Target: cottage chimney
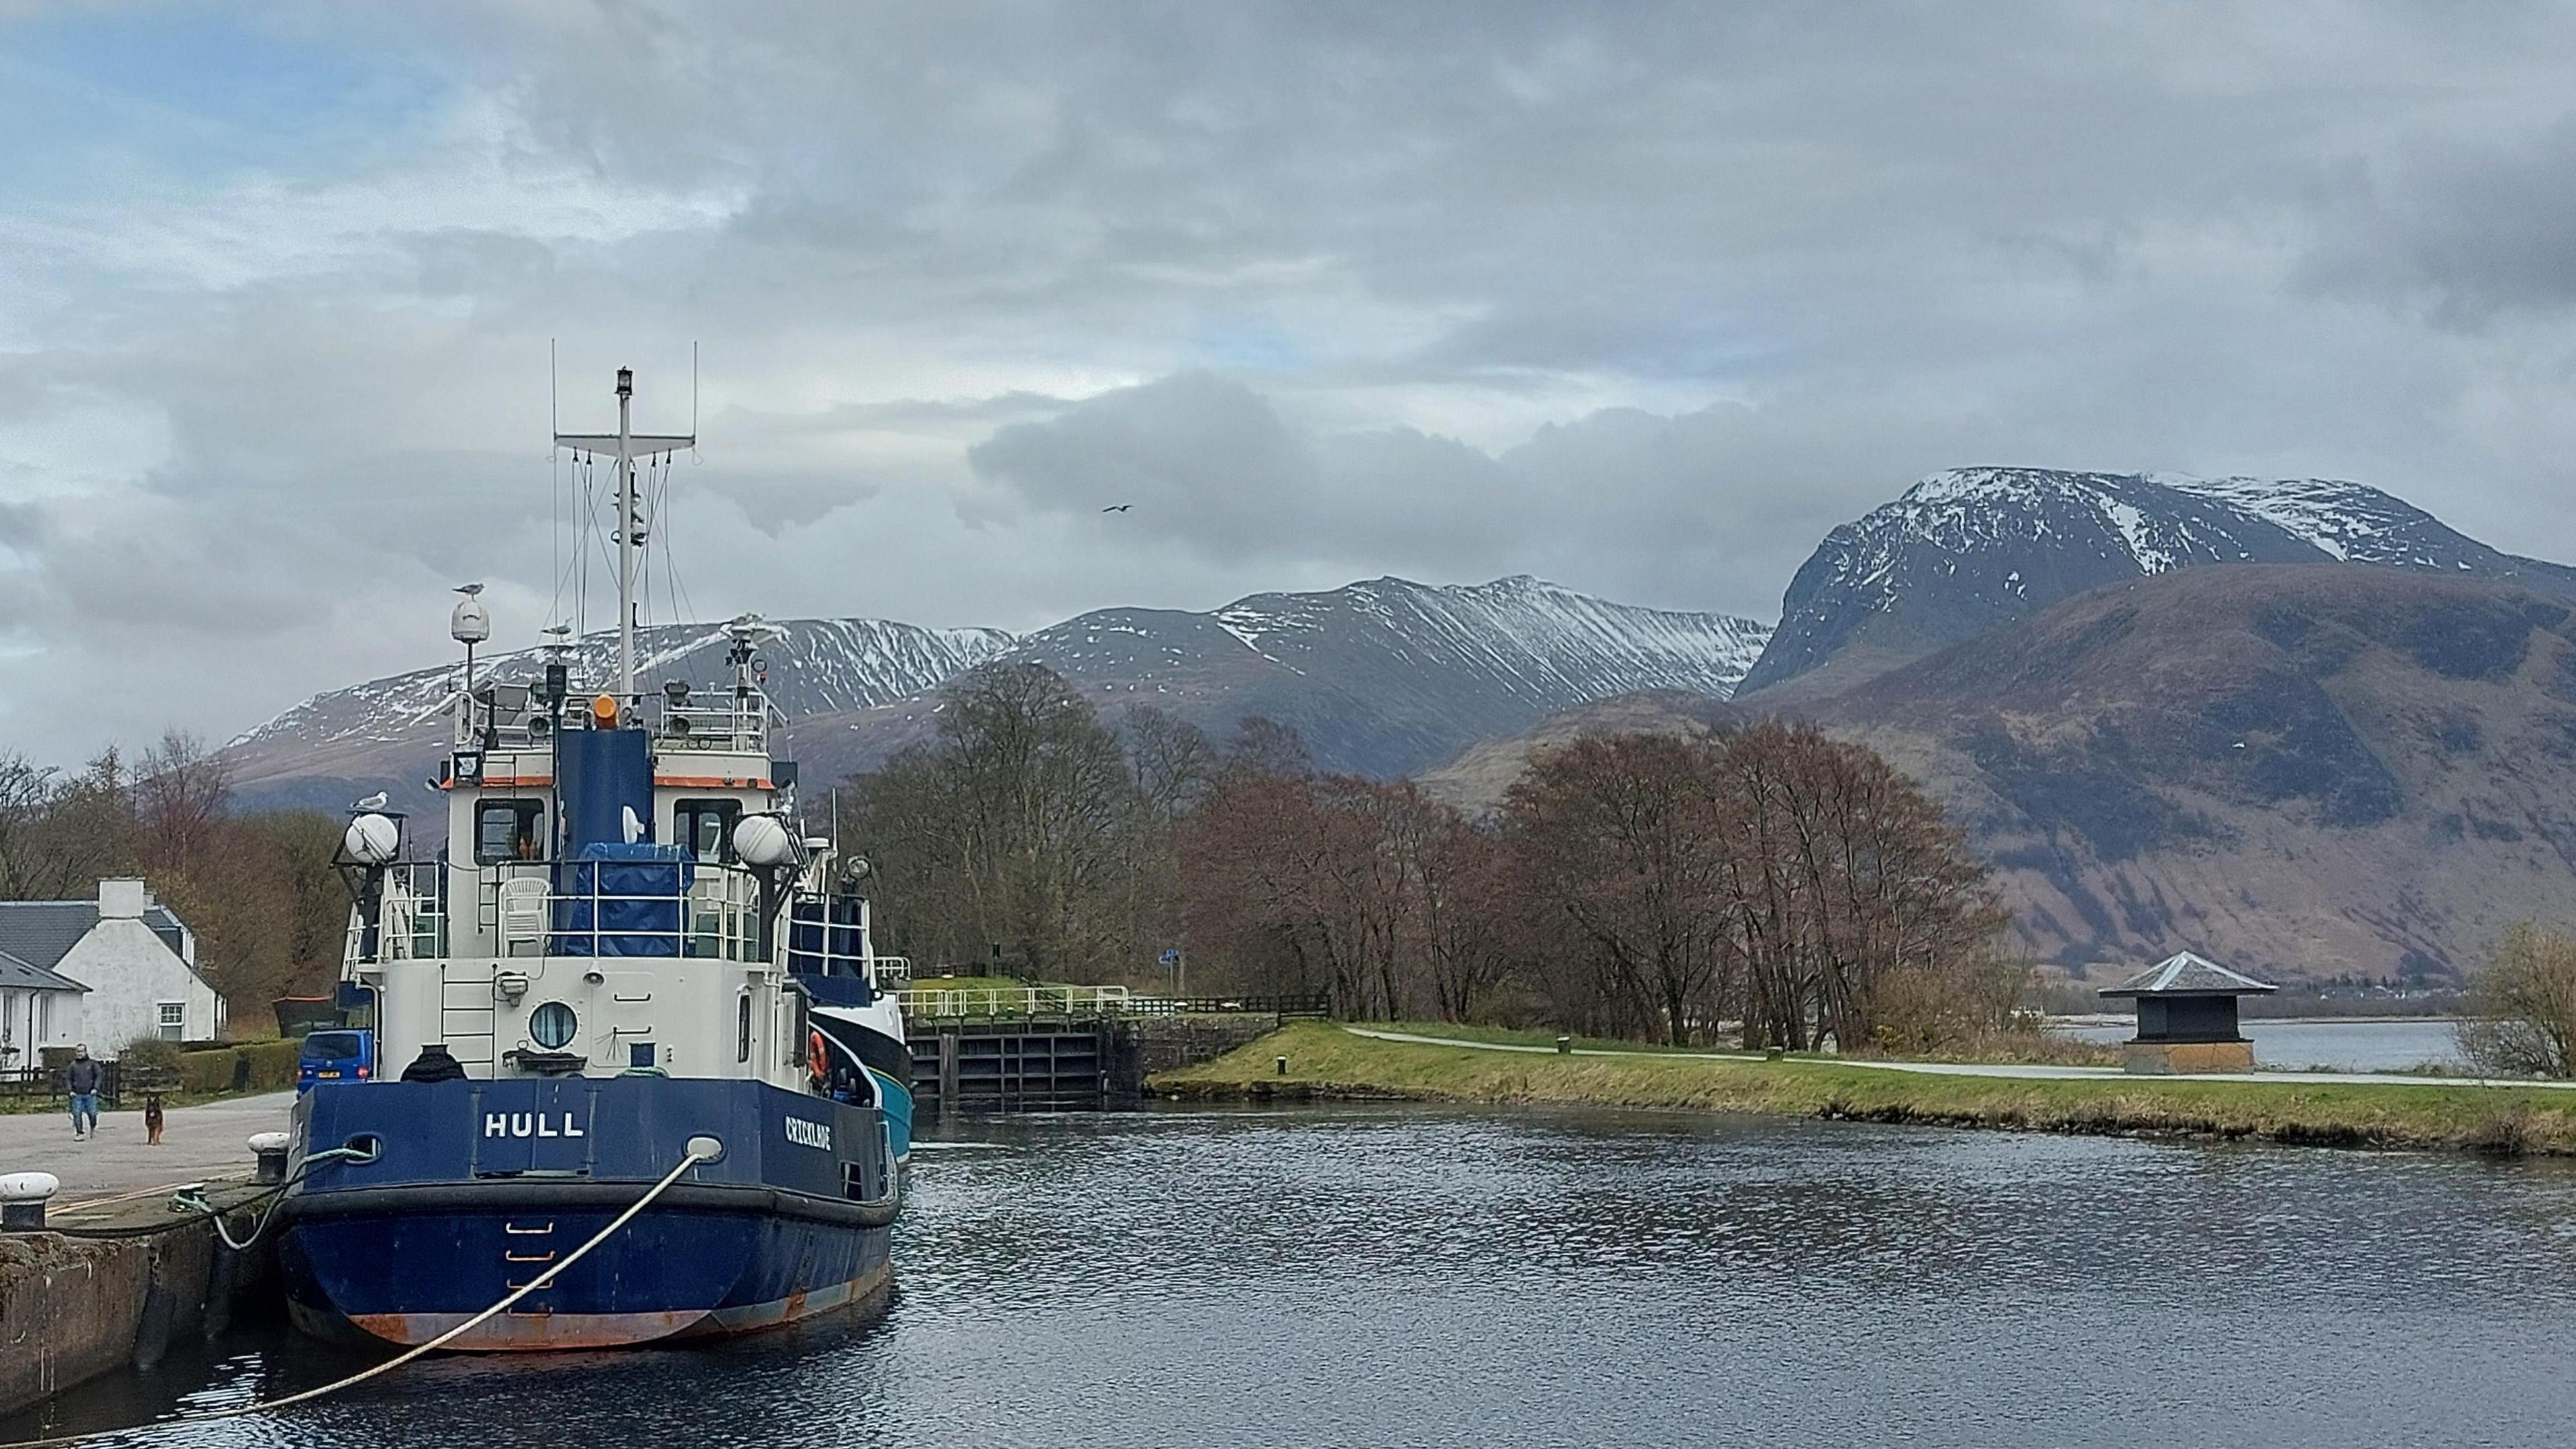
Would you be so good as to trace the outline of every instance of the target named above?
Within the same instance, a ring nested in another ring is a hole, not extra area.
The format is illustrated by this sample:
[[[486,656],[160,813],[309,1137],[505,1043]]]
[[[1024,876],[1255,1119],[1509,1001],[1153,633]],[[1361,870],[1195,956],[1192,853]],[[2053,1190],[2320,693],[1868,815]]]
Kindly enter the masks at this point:
[[[140,919],[151,901],[143,881],[138,878],[103,878],[99,886],[99,913],[102,919]]]

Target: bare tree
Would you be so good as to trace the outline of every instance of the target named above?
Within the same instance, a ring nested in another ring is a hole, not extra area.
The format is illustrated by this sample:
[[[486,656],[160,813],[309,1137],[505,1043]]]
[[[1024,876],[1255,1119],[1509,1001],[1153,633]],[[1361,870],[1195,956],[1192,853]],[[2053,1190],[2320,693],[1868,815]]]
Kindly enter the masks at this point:
[[[118,751],[105,750],[77,775],[67,776],[50,767],[33,766],[17,755],[0,756],[0,899],[60,899],[90,896],[100,876],[135,870],[136,835],[131,800]]]
[[[904,752],[875,775],[852,781],[850,834],[880,865],[894,932],[953,961],[1001,961],[1020,974],[1091,980],[1130,969],[1138,951],[1135,832],[1145,825],[1145,807],[1118,741],[1057,675],[1035,664],[1004,663],[977,668],[945,691],[938,743]]]
[[[1729,930],[1729,899],[1720,882],[1729,831],[1718,800],[1718,757],[1708,740],[1638,734],[1584,739],[1538,758],[1505,799],[1507,830],[1524,876],[1547,904],[1570,949],[1590,956],[1612,998],[1602,1003],[1626,1030],[1646,1029],[1676,1045],[1691,1040],[1696,1025],[1713,1021],[1723,1004],[1714,999]]]
[[[148,869],[185,870],[200,859],[230,804],[230,768],[220,757],[207,752],[199,736],[172,727],[139,758],[132,791],[142,857]]]
[[[2508,929],[2490,960],[2470,975],[2466,1001],[2454,1030],[2464,1055],[2483,1075],[2576,1078],[2576,936],[2526,920]]]

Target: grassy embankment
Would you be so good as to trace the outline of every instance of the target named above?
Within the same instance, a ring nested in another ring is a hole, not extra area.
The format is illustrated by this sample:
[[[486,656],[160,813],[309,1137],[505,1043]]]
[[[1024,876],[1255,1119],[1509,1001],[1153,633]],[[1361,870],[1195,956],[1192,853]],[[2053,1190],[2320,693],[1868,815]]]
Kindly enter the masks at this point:
[[[2576,1155],[2576,1092],[2530,1087],[2419,1083],[2347,1084],[2210,1082],[2178,1078],[2039,1080],[1909,1073],[1809,1059],[1758,1061],[1644,1055],[1566,1056],[1390,1042],[1354,1035],[1333,1024],[1301,1022],[1210,1063],[1156,1075],[1149,1087],[1174,1096],[1264,1099],[1396,1099],[1503,1104],[1555,1104],[1769,1114],[2107,1135],[2186,1135],[2333,1146],[2462,1150],[2504,1154]],[[1468,1036],[1454,1028],[1430,1027],[1423,1034]],[[1516,1034],[1478,1031],[1478,1039],[1511,1040]],[[1280,1056],[1289,1058],[1285,1077],[1274,1072]]]

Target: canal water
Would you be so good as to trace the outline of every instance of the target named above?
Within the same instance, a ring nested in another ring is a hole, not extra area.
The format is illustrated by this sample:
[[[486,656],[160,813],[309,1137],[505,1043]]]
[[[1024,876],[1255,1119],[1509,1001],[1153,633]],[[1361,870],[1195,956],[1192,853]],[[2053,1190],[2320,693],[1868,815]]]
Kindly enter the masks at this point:
[[[2469,1070],[2459,1051],[2452,1021],[2446,1018],[2250,1018],[2240,1021],[2240,1032],[2252,1042],[2259,1067],[2289,1070],[2320,1069],[2361,1072],[2413,1071],[2427,1066],[2463,1074]],[[2124,1018],[2115,1021],[2072,1023],[2054,1028],[2081,1039],[2111,1044],[2134,1036],[2134,1022]]]
[[[1757,1118],[1358,1108],[1164,1111],[969,1124],[924,1144],[899,1249],[900,1297],[875,1324],[802,1329],[718,1347],[559,1358],[439,1359],[307,1408],[128,1436],[122,1443],[447,1449],[488,1445],[1007,1446],[2122,1445],[2565,1445],[2576,1408],[2576,1172],[2560,1164],[1976,1132]],[[246,1402],[345,1373],[350,1361],[279,1336],[227,1338],[207,1356],[75,1391],[50,1417],[63,1430]]]

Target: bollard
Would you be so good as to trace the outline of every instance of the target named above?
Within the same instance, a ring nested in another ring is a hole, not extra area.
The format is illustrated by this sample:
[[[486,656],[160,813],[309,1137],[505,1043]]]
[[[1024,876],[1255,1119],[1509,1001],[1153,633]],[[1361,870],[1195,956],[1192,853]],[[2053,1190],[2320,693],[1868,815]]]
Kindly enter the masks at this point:
[[[1785,1049],[1777,1046],[1765,1048],[1765,1061],[1782,1061],[1785,1057]]]
[[[1573,1050],[1573,1038],[1569,1035],[1559,1035],[1555,1040],[1557,1054],[1571,1054]]]
[[[59,1179],[53,1174],[41,1172],[22,1172],[0,1176],[0,1232],[33,1232],[46,1230],[47,1201],[59,1190]]]
[[[246,1142],[255,1159],[255,1183],[263,1186],[279,1184],[285,1179],[291,1138],[286,1131],[267,1131],[251,1135]]]
[[[1275,1059],[1275,1074],[1284,1077],[1288,1072],[1288,1058],[1283,1055]]]

